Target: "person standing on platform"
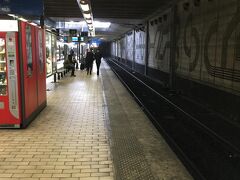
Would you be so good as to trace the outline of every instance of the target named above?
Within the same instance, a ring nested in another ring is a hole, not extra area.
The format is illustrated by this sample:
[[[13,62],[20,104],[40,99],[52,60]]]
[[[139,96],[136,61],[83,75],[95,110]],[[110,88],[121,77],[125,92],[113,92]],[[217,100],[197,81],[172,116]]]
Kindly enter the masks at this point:
[[[86,63],[87,75],[90,74],[91,75],[93,64],[94,59],[94,55],[92,51],[92,49],[89,49],[86,55]]]
[[[76,65],[76,69],[78,69],[78,63],[76,59],[76,55],[73,49],[70,50],[70,56],[71,54],[72,58]]]
[[[73,57],[70,53],[70,55],[68,55],[69,67],[72,71],[71,74],[72,77],[76,77],[75,72],[75,60],[74,62]]]
[[[99,49],[97,49],[97,51],[94,56],[96,61],[97,71],[97,75],[99,75],[99,70],[101,62],[102,55]]]

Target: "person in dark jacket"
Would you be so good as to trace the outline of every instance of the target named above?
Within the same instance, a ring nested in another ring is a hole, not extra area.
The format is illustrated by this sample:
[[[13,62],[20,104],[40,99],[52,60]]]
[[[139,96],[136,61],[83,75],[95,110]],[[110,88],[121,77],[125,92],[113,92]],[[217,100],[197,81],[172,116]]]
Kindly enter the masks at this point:
[[[91,75],[93,64],[94,59],[94,55],[91,49],[89,49],[86,55],[86,64],[87,74],[90,74]]]
[[[97,51],[94,56],[96,61],[97,71],[97,75],[99,75],[99,70],[101,62],[102,55],[99,49],[97,49]]]
[[[70,55],[68,55],[69,67],[72,71],[71,74],[72,77],[76,77],[75,72],[74,74],[75,70],[75,60],[74,62],[73,57],[70,53]]]

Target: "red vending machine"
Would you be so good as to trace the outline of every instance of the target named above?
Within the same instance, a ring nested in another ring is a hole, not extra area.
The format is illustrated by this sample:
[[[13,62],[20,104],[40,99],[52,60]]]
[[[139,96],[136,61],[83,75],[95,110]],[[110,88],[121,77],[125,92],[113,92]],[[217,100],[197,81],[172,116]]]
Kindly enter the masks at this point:
[[[25,22],[13,20],[0,20],[0,128],[25,128],[38,114],[46,105],[46,85],[45,54],[44,30],[38,27]]]

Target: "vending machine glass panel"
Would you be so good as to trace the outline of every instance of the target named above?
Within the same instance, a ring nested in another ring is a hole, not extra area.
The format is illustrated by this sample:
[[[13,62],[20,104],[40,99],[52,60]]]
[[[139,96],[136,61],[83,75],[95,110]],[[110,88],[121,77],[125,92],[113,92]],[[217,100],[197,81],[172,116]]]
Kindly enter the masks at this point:
[[[43,54],[43,40],[42,31],[40,30],[38,30],[38,40],[39,46],[38,44],[39,56],[39,68],[41,75],[44,71],[44,62],[43,57],[44,59]]]
[[[7,75],[6,68],[7,70],[6,63],[6,55],[5,44],[5,40],[4,38],[0,38],[0,95],[2,96],[6,96],[7,94]]]
[[[31,32],[31,28],[28,24],[26,27],[26,37],[27,53],[27,68],[28,76],[32,76],[33,69],[32,50],[32,43]]]
[[[57,49],[57,39],[56,35],[52,34],[51,41],[51,49],[52,47],[51,51],[52,55],[53,67],[53,73],[56,73],[57,69],[57,52],[58,54]]]
[[[53,64],[52,59],[51,48],[52,50],[51,43],[51,33],[47,32],[46,33],[46,60],[47,76],[48,76],[52,75],[53,71]]]

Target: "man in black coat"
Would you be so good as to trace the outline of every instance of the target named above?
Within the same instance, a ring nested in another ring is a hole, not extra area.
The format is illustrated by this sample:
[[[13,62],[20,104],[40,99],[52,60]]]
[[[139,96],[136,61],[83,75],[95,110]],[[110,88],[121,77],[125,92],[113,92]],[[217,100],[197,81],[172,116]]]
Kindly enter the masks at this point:
[[[86,64],[87,74],[89,74],[89,72],[91,76],[91,74],[93,65],[94,55],[91,49],[89,50],[88,51],[86,55]]]
[[[99,70],[101,62],[102,54],[101,54],[99,49],[97,49],[97,51],[94,56],[96,61],[97,71],[97,75],[99,75]]]

